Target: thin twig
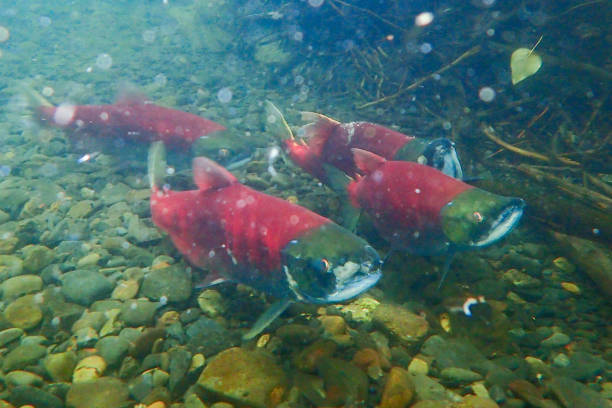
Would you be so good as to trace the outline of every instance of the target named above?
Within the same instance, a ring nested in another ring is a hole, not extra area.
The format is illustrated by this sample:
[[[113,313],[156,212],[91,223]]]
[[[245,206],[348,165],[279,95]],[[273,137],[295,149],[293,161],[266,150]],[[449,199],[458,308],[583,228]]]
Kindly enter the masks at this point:
[[[501,146],[513,152],[522,156],[546,162],[551,162],[558,161],[564,164],[575,166],[581,166],[580,163],[573,160],[561,157],[557,157],[556,159],[552,159],[549,157],[536,152],[531,151],[519,148],[504,141],[494,135],[492,128],[483,125],[482,129],[485,135],[490,139]]]
[[[463,60],[471,56],[476,54],[480,51],[481,47],[479,46],[475,46],[464,53],[447,65],[443,67],[432,73],[418,79],[408,86],[404,88],[400,89],[394,94],[384,97],[378,99],[364,104],[357,107],[358,109],[362,109],[371,106],[394,99],[398,97],[405,92],[414,89],[424,82],[446,71],[459,63]]]
[[[405,32],[409,31],[384,18],[368,9],[347,3],[341,0],[330,0],[329,2],[333,7],[333,3],[336,2],[347,7],[355,9],[368,14],[390,26],[401,31]]]

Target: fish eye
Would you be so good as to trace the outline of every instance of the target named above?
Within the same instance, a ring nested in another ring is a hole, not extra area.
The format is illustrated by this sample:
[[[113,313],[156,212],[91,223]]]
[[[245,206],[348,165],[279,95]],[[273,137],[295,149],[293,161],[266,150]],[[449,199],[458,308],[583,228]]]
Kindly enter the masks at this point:
[[[310,262],[312,268],[318,272],[325,272],[329,271],[330,265],[329,261],[324,258],[320,258],[322,259],[315,259]]]

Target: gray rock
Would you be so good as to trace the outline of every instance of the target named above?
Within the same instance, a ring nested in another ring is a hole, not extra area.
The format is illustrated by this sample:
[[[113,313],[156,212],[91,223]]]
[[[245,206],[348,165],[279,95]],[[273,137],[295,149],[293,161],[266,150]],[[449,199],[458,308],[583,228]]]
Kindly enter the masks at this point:
[[[182,302],[188,300],[192,292],[192,288],[191,277],[187,271],[180,266],[176,266],[172,265],[165,268],[154,269],[145,275],[140,291],[140,295],[158,301],[164,298],[168,302]]]
[[[445,339],[437,334],[428,338],[424,343],[420,351],[426,355],[434,357],[436,365],[441,369],[451,367],[455,367],[467,369],[471,369],[481,364],[486,361],[485,356],[475,347],[466,341],[457,339]]]
[[[45,356],[47,351],[45,347],[37,344],[23,344],[18,346],[6,355],[2,364],[2,368],[4,372],[7,372],[18,369],[22,369],[32,364],[36,364],[41,358]]]
[[[41,290],[43,285],[42,279],[36,275],[19,275],[5,280],[0,286],[2,293],[3,299],[9,299],[18,297],[28,293],[36,292]]]
[[[479,373],[469,370],[461,368],[453,367],[448,367],[441,370],[440,374],[441,378],[453,384],[465,384],[480,380],[482,377]]]
[[[95,346],[99,353],[108,364],[108,366],[113,367],[118,366],[122,360],[127,354],[130,343],[124,338],[117,336],[108,336],[99,340]]]
[[[111,293],[113,286],[110,281],[101,274],[97,272],[88,270],[76,270],[65,274],[62,276],[62,294],[70,301],[85,306],[89,305],[95,301],[103,298],[107,296]]]
[[[130,300],[124,303],[121,308],[120,320],[122,320],[127,326],[139,326],[148,325],[152,323],[155,312],[157,310],[158,304],[142,299],[137,300]]]
[[[416,396],[416,400],[424,400],[445,401],[450,399],[444,387],[440,384],[431,378],[423,374],[411,374],[411,378],[415,388]]]
[[[238,336],[234,335],[214,320],[202,316],[197,320],[186,328],[187,340],[187,344],[193,354],[202,352],[206,356],[213,355],[231,346],[238,344]]]
[[[553,348],[557,347],[561,347],[567,345],[571,340],[569,336],[563,333],[559,332],[555,332],[549,337],[543,340],[539,343],[544,347]]]
[[[23,265],[24,270],[31,273],[37,274],[45,267],[53,262],[55,258],[55,255],[53,251],[45,246],[39,245],[28,245],[22,249],[22,253],[24,254]]]
[[[20,258],[13,255],[0,255],[0,279],[4,279],[15,276],[23,274],[23,262]]]
[[[612,369],[612,365],[602,358],[586,352],[576,351],[569,358],[569,364],[565,367],[556,369],[555,373],[575,380],[588,381],[593,380],[598,375],[603,374],[606,369]]]
[[[601,397],[598,393],[592,390],[583,384],[566,377],[555,377],[550,381],[549,386],[552,391],[565,408],[575,408],[579,407],[598,408],[607,408],[610,406],[605,399]]]
[[[0,331],[0,347],[3,347],[13,341],[23,336],[24,332],[22,329],[18,328],[9,328],[4,330]]]
[[[56,396],[38,388],[26,385],[23,385],[12,388],[10,394],[10,402],[16,406],[30,405],[35,407],[56,408],[63,408],[64,406],[63,402]]]
[[[124,382],[117,378],[106,377],[102,377],[91,381],[72,384],[66,396],[66,404],[68,408],[98,408],[121,407],[127,403],[129,396],[128,388]]]

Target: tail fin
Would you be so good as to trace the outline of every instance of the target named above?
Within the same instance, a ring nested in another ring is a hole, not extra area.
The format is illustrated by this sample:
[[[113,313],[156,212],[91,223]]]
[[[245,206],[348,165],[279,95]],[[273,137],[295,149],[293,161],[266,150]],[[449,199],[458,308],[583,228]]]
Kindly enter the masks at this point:
[[[290,128],[280,110],[270,101],[265,101],[265,115],[266,113],[265,124],[266,132],[273,134],[276,139],[281,142],[289,139],[293,140],[294,136]]]
[[[34,108],[43,106],[46,107],[53,107],[54,105],[52,104],[45,98],[39,93],[33,89],[29,85],[22,82],[19,85],[20,90],[22,91],[28,102],[29,106]]]
[[[158,141],[151,144],[148,155],[148,174],[151,190],[158,190],[163,183],[166,172],[166,151],[163,142]]]
[[[301,117],[303,121],[311,122],[299,128],[299,136],[309,141],[308,144],[315,154],[320,155],[328,139],[333,133],[336,127],[340,125],[340,122],[319,113],[311,112],[302,112]]]

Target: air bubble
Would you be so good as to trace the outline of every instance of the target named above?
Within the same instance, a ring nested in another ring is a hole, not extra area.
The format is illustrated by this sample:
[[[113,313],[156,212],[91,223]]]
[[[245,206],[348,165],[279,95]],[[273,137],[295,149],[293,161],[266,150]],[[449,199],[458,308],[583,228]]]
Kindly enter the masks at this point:
[[[478,95],[481,100],[488,103],[493,101],[496,95],[496,94],[495,90],[490,87],[482,87],[479,91]]]
[[[161,74],[157,74],[154,78],[154,82],[157,86],[162,87],[166,85],[167,83],[167,78],[164,74],[160,73]]]
[[[321,6],[324,2],[324,0],[308,0],[308,4],[312,7],[317,8]]]
[[[145,30],[142,34],[142,38],[145,43],[152,43],[154,42],[156,38],[156,34],[154,30]]]
[[[423,27],[429,25],[434,19],[434,14],[430,12],[422,12],[415,17],[415,25],[421,27]]]
[[[0,26],[0,42],[4,42],[8,40],[10,36],[10,32],[9,31],[6,27],[2,26]]]
[[[109,54],[103,53],[97,56],[95,65],[100,69],[105,70],[109,69],[112,65],[113,61],[112,62],[112,58]]]
[[[424,54],[426,54],[430,53],[433,49],[432,45],[429,43],[425,42],[419,46],[419,51]]]
[[[221,103],[225,104],[230,102],[233,96],[233,94],[230,88],[229,87],[226,87],[222,88],[218,91],[217,96],[218,99]]]
[[[41,16],[39,19],[39,24],[43,27],[48,27],[51,25],[52,21],[50,17],[46,16]]]

